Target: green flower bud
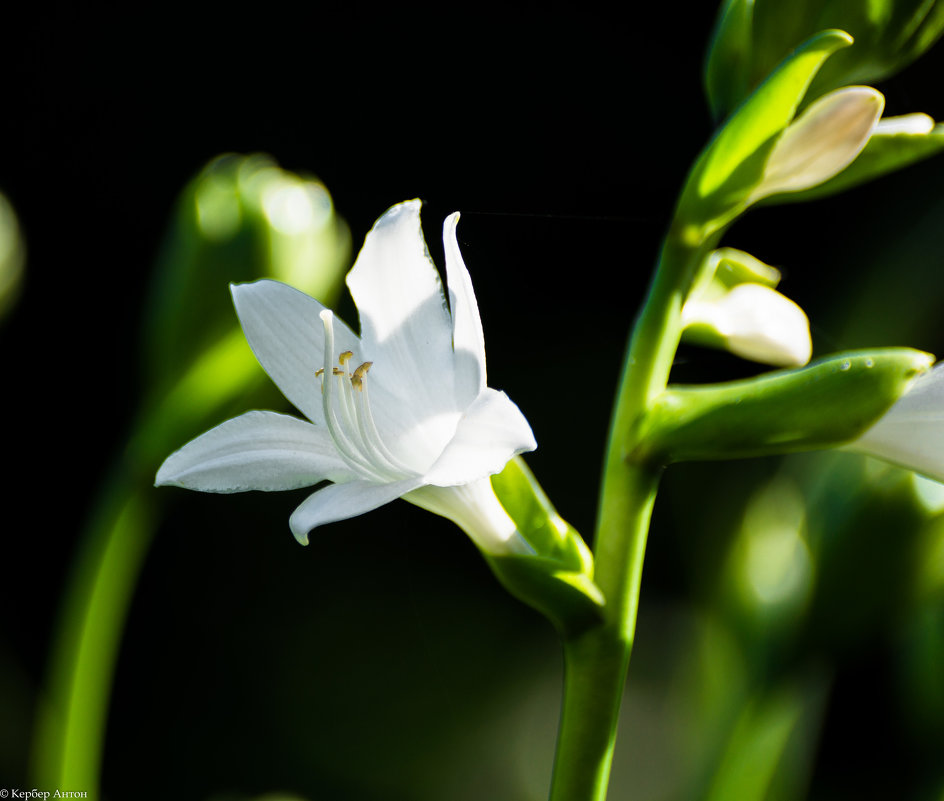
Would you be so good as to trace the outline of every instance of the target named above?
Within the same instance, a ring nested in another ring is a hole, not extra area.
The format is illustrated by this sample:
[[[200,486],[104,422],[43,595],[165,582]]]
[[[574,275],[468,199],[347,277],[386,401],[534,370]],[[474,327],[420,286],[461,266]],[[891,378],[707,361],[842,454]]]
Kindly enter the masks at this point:
[[[846,89],[828,96],[797,117],[797,112],[812,80],[831,54],[851,44],[851,37],[841,30],[830,30],[813,36],[781,63],[724,124],[699,157],[686,182],[676,212],[675,225],[683,239],[693,244],[704,242],[758,200],[783,192],[795,192],[822,183],[848,166],[865,145],[881,113],[883,99],[876,91],[861,87]]]
[[[944,2],[936,0],[798,0],[789,4],[772,0],[726,0],[721,7],[706,62],[705,85],[713,115],[719,120],[736,108],[795,47],[822,29],[837,28],[848,32],[856,40],[854,45],[830,60],[816,78],[810,96],[815,97],[847,84],[878,82],[890,76],[918,57],[936,41],[944,30]]]
[[[773,372],[755,378],[722,384],[668,389],[657,402],[647,421],[646,430],[634,458],[663,462],[750,457],[842,446],[860,438],[896,404],[932,365],[932,355],[903,347],[841,354],[813,362],[805,368]],[[873,444],[867,441],[862,450]]]

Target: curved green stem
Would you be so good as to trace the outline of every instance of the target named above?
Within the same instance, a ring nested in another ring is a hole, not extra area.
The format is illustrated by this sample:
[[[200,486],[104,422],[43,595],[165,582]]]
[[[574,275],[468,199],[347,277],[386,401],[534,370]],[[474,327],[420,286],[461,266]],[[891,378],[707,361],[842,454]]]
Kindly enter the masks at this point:
[[[621,699],[634,639],[646,542],[661,466],[632,459],[647,411],[666,386],[681,334],[681,307],[697,268],[712,243],[705,241],[689,244],[674,229],[666,239],[654,282],[627,349],[608,439],[595,545],[595,580],[606,598],[603,624],[564,641],[565,669],[564,699],[550,801],[605,801]]]
[[[34,741],[32,774],[39,787],[82,788],[98,798],[102,750],[111,684],[130,599],[155,526],[149,485],[138,484],[127,472],[118,471],[102,494],[99,507],[81,544],[72,578],[64,596],[63,611],[50,662],[49,695],[37,721]]]

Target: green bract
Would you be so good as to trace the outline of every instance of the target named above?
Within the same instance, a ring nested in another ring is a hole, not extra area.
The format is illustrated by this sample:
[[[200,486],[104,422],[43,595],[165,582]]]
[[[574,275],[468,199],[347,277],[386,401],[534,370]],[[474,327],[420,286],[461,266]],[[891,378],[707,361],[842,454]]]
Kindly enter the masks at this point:
[[[721,7],[705,66],[705,85],[713,115],[719,120],[732,111],[794,47],[818,31],[828,28],[838,28],[849,32],[855,39],[854,46],[832,58],[817,77],[811,93],[812,97],[849,83],[872,83],[885,79],[918,57],[936,41],[944,30],[944,4],[938,0],[797,0],[787,3],[770,0],[725,0]]]
[[[593,581],[593,556],[577,531],[561,518],[522,459],[515,456],[502,472],[492,477],[492,485],[504,508],[535,551],[534,555],[486,556],[496,576],[512,594],[544,614],[563,632],[574,633],[600,620],[600,610],[604,602],[603,595]]]
[[[756,378],[722,384],[668,389],[652,409],[647,421],[647,433],[635,457],[665,463],[690,460],[708,460],[757,456],[840,446],[861,436],[906,392],[916,377],[927,371],[934,359],[929,354],[904,347],[849,353],[818,360],[801,369],[773,372]]]

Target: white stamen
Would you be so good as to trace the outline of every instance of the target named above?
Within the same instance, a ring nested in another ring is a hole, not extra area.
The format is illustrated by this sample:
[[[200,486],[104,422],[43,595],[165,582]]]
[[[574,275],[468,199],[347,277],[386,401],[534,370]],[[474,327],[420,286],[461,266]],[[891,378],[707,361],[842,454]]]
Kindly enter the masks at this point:
[[[415,472],[403,464],[385,445],[379,433],[371,413],[367,391],[365,375],[360,376],[359,390],[356,399],[359,413],[358,417],[361,433],[366,442],[370,442],[384,459],[400,472],[410,474]]]
[[[351,467],[359,472],[365,472],[376,480],[387,481],[390,477],[383,471],[378,471],[377,467],[363,457],[358,448],[351,443],[335,415],[332,400],[335,394],[332,390],[332,382],[327,374],[329,368],[333,374],[334,350],[333,313],[329,310],[323,310],[319,315],[324,325],[325,336],[324,349],[324,368],[322,400],[325,422],[340,454]]]
[[[326,309],[320,315],[325,327],[324,367],[321,371],[322,377],[324,417],[330,433],[341,455],[351,467],[367,473],[370,477],[387,481],[417,474],[401,462],[384,444],[372,416],[366,391],[365,377],[371,363],[367,361],[350,373],[346,368],[354,354],[351,350],[341,353],[338,358],[339,367],[332,367],[334,350],[333,314]],[[329,369],[337,379],[337,384],[329,380],[325,383],[324,376]]]

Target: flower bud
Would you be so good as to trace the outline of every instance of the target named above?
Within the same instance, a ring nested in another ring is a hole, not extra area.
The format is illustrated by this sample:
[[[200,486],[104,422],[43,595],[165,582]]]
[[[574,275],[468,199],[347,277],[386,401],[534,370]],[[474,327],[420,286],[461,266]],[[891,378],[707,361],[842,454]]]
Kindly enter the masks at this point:
[[[812,347],[807,316],[798,305],[774,289],[780,278],[779,272],[749,254],[730,248],[713,251],[700,279],[682,309],[683,339],[697,344],[720,348],[747,359],[776,366],[802,366],[810,360]]]
[[[854,46],[833,57],[817,76],[811,91],[813,97],[847,84],[881,82],[918,57],[936,41],[944,30],[944,4],[939,0],[808,0],[785,3],[774,0],[727,0],[722,3],[705,66],[705,84],[713,115],[719,120],[736,108],[794,48],[819,31],[828,28],[837,28],[848,32],[855,40]]]
[[[884,97],[871,87],[856,86],[837,90],[816,100],[785,129],[778,139],[765,163],[761,180],[752,192],[749,203],[776,194],[799,191],[817,186],[841,172],[853,162],[866,145],[881,116],[884,105]]]

